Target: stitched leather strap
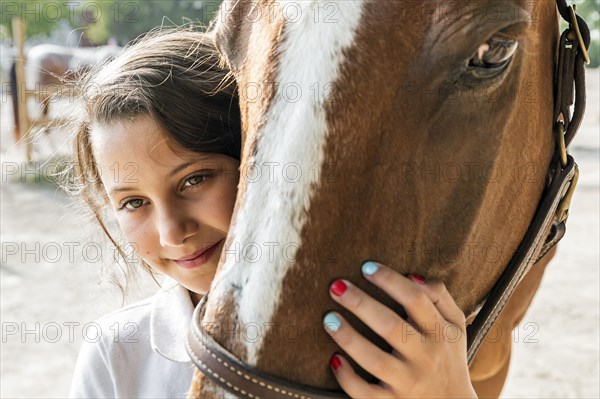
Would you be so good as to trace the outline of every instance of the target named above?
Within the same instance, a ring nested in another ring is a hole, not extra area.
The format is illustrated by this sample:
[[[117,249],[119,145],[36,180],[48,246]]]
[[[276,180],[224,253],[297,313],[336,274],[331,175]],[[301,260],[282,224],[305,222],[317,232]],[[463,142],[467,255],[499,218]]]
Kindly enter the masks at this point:
[[[325,399],[348,398],[348,396],[340,392],[329,391],[316,389],[271,376],[249,367],[220,345],[203,329],[201,319],[204,306],[208,296],[208,292],[198,304],[194,311],[186,345],[187,350],[194,363],[203,373],[225,389],[243,398],[264,399]]]
[[[472,361],[480,345],[493,324],[508,301],[520,281],[539,258],[549,250],[565,234],[560,234],[564,229],[563,222],[553,227],[559,232],[554,234],[552,238],[548,238],[554,223],[558,207],[571,185],[578,166],[569,154],[567,165],[553,181],[541,203],[523,240],[509,264],[488,296],[486,301],[473,322],[468,327],[468,362]]]

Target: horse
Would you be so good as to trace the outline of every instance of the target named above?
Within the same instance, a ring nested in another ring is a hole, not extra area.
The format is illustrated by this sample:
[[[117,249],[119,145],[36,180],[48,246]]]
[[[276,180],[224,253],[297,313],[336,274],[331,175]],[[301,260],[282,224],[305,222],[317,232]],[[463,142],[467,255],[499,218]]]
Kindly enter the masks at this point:
[[[27,52],[25,67],[25,82],[17,83],[16,62],[12,64],[10,74],[10,84],[12,95],[13,112],[15,124],[15,136],[18,140],[20,133],[18,113],[19,102],[17,94],[18,90],[34,91],[36,95],[36,103],[40,103],[42,119],[48,116],[50,99],[55,92],[59,91],[66,81],[73,79],[79,74],[87,70],[97,63],[114,58],[123,48],[112,45],[85,48],[75,47],[66,47],[53,44],[42,44],[31,47]]]
[[[216,46],[235,77],[240,94],[243,134],[241,177],[231,226],[212,287],[195,310],[186,347],[198,367],[188,396],[212,399],[237,397],[304,398],[344,397],[329,369],[328,360],[338,348],[322,329],[322,317],[328,309],[340,312],[361,333],[385,349],[386,343],[328,297],[328,285],[342,276],[396,311],[403,312],[386,296],[368,284],[360,277],[360,265],[366,260],[376,260],[404,274],[412,273],[443,282],[472,325],[485,325],[470,342],[471,377],[479,395],[499,396],[510,360],[510,331],[524,315],[563,231],[569,199],[576,182],[576,166],[565,150],[582,117],[582,66],[563,66],[563,59],[580,61],[589,43],[589,32],[571,27],[582,19],[570,13],[565,1],[386,1],[302,2],[257,0],[224,0],[213,30]],[[571,22],[569,35],[559,36],[557,5],[561,16]],[[578,106],[571,119],[569,105],[575,80]],[[502,329],[494,344],[484,340],[495,324]]]

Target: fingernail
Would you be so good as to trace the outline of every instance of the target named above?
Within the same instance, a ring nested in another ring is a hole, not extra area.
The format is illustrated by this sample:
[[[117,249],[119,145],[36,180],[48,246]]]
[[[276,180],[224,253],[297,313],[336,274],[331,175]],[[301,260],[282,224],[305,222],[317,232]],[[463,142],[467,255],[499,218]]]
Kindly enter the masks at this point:
[[[330,312],[324,317],[323,322],[324,325],[328,331],[332,333],[336,333],[340,328],[341,326],[341,322],[339,318],[332,312]]]
[[[336,280],[330,287],[331,292],[335,295],[337,296],[341,296],[347,289],[347,285],[345,284],[343,280]]]
[[[425,284],[425,278],[419,275],[415,274],[411,274],[409,275],[410,279],[419,284]]]
[[[367,261],[362,265],[361,270],[362,268],[362,273],[368,276],[374,275],[373,274],[377,271],[379,267],[376,263],[371,261]]]
[[[340,368],[342,364],[341,361],[337,355],[333,355],[330,360],[330,366],[334,369],[332,370],[336,371]]]

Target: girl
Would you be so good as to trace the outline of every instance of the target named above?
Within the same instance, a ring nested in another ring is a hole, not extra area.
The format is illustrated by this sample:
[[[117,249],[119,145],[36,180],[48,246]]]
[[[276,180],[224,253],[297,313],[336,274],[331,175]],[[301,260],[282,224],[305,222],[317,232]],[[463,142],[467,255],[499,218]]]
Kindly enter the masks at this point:
[[[207,291],[214,276],[233,210],[238,180],[241,132],[238,100],[234,87],[221,87],[227,72],[220,68],[209,36],[189,31],[175,31],[150,35],[127,48],[118,58],[87,76],[82,83],[82,109],[76,137],[76,174],[81,194],[110,240],[117,245],[104,223],[101,211],[104,205],[112,207],[125,240],[133,245],[147,271],[166,275],[160,291],[152,297],[100,318],[102,333],[97,342],[86,342],[80,352],[70,393],[72,397],[185,397],[194,370],[183,345],[193,307]],[[364,339],[347,323],[333,315],[323,325],[337,324],[336,341],[362,367],[373,369],[373,363],[378,364],[380,385],[369,384],[357,375],[344,357],[337,355],[331,359],[331,368],[343,389],[352,397],[475,397],[467,368],[464,316],[440,282],[424,282],[419,276],[405,277],[382,265],[368,263],[363,266],[363,275],[403,305],[413,320],[421,322],[449,321],[461,329],[463,338],[459,343],[429,339],[420,335],[410,342],[410,353],[374,354],[366,349]],[[390,317],[373,320],[371,314],[385,314],[394,318],[398,316],[345,280],[338,280],[331,285],[331,297],[355,314],[375,331],[383,329]],[[408,343],[390,342],[391,347]],[[362,306],[354,306],[360,299]]]

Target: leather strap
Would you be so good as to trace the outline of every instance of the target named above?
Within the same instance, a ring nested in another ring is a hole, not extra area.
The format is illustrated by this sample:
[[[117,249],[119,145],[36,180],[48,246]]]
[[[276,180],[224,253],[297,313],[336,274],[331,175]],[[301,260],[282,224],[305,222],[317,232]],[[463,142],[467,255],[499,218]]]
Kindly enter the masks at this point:
[[[569,23],[569,28],[562,33],[559,43],[559,51],[555,76],[555,101],[554,118],[557,143],[550,183],[544,194],[533,220],[524,238],[512,259],[488,296],[485,303],[467,330],[468,336],[468,350],[467,357],[470,365],[480,345],[521,280],[537,260],[547,253],[564,235],[569,202],[577,180],[578,173],[577,166],[571,156],[567,155],[567,148],[579,128],[585,109],[585,94],[584,63],[588,62],[587,50],[590,42],[589,30],[584,20],[576,15],[573,8],[568,6],[565,0],[557,0],[557,7],[561,16]],[[570,109],[575,99],[575,110],[571,118]]]
[[[542,201],[524,238],[512,259],[488,296],[485,303],[474,320],[468,327],[467,331],[468,337],[468,349],[467,356],[469,363],[472,361],[480,345],[521,280],[538,259],[557,243],[564,232],[564,223],[554,225],[558,207],[569,190],[576,174],[577,168],[573,158],[569,155],[567,165],[553,181]],[[556,230],[555,234],[550,235],[552,228]]]
[[[186,345],[187,350],[195,365],[208,377],[225,389],[241,397],[257,399],[265,398],[274,399],[322,399],[349,398],[344,393],[317,389],[291,382],[268,375],[258,370],[249,367],[215,341],[202,327],[202,312],[208,296],[208,292],[198,304],[194,311]]]
[[[577,132],[585,109],[584,64],[587,60],[587,50],[590,42],[589,30],[583,19],[575,15],[572,8],[567,6],[566,0],[557,0],[557,7],[562,17],[569,22],[569,28],[561,35],[558,62],[555,78],[555,108],[554,113],[557,135],[557,148],[552,165],[552,176],[531,224],[522,242],[503,273],[493,288],[472,324],[468,326],[468,362],[472,361],[486,335],[508,301],[520,281],[533,265],[563,237],[570,199],[578,176],[577,166],[573,158],[566,153],[566,148]],[[187,351],[195,364],[204,374],[226,390],[238,396],[256,399],[266,398],[281,399],[328,399],[349,398],[342,391],[328,391],[305,386],[268,375],[247,365],[220,345],[202,327],[202,313],[209,294],[207,293],[197,306],[194,312],[186,344]],[[569,110],[575,99],[575,110],[572,117]]]

